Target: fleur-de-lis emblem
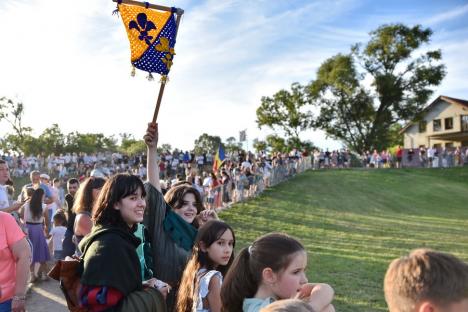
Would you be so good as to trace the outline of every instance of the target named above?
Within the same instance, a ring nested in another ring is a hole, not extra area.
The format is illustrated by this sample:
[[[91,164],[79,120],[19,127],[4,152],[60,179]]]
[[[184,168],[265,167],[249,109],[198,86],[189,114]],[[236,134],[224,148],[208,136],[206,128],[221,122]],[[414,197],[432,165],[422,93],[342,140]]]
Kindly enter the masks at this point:
[[[162,62],[166,64],[167,68],[170,69],[173,63],[172,61],[175,54],[175,50],[169,46],[169,39],[165,38],[166,37],[161,37],[160,39],[160,43],[158,43],[155,47],[156,50],[160,52],[166,52],[165,56],[161,59]]]
[[[155,25],[152,21],[148,21],[147,16],[145,13],[139,13],[136,18],[136,22],[135,20],[130,21],[129,24],[129,29],[135,29],[139,31],[140,32],[139,39],[140,40],[144,40],[149,46],[151,43],[151,41],[154,37],[149,35],[149,31],[153,30],[157,30]]]

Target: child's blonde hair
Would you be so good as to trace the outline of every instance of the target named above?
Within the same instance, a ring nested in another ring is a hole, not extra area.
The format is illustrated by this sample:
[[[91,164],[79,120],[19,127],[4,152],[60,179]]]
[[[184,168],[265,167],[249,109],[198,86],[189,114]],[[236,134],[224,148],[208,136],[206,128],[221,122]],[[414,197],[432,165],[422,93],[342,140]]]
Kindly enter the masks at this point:
[[[386,273],[384,281],[384,289],[385,297],[390,311],[408,312],[412,312],[415,305],[422,301],[427,300],[439,305],[444,305],[459,301],[468,298],[468,265],[452,255],[426,249],[417,249],[412,251],[409,255],[393,260],[390,264]]]

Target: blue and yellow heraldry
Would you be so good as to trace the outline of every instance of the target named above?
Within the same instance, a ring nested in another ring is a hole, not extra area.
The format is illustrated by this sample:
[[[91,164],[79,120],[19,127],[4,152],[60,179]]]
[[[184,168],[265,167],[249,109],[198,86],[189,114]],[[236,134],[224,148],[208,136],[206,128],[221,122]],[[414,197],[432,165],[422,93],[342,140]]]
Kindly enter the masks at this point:
[[[174,15],[176,8],[171,12],[160,11],[138,6],[123,4],[118,4],[118,10],[122,18],[129,39],[131,52],[131,62],[133,67],[149,73],[148,79],[152,80],[152,73],[158,73],[162,75],[162,82],[166,81],[175,55],[174,48],[176,40],[177,25]],[[135,73],[133,68],[132,77]]]

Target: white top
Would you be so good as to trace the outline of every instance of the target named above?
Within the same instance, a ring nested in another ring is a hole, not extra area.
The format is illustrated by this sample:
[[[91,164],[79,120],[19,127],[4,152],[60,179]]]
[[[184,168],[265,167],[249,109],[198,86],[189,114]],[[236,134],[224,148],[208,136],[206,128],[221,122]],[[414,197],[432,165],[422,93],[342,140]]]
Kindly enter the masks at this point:
[[[62,226],[56,226],[55,228],[54,226],[50,232],[51,237],[52,235],[53,250],[55,251],[59,251],[63,250],[63,248],[62,243],[65,235],[66,229],[67,231],[66,227]]]
[[[223,278],[221,273],[219,271],[213,270],[208,271],[205,269],[200,269],[197,274],[197,276],[199,279],[198,294],[196,302],[194,302],[194,311],[199,312],[208,312],[211,310],[207,309],[203,309],[203,299],[206,298],[209,292],[209,287],[210,281],[213,276],[217,276],[220,279],[221,283]]]
[[[24,205],[24,220],[25,222],[38,223],[42,223],[44,220],[44,215],[43,213],[39,219],[33,219],[30,209],[29,202]],[[44,213],[47,208],[47,206],[46,204],[42,204],[42,208],[43,212]]]
[[[0,185],[0,209],[4,209],[9,207],[8,193],[7,192],[6,186],[2,185]]]

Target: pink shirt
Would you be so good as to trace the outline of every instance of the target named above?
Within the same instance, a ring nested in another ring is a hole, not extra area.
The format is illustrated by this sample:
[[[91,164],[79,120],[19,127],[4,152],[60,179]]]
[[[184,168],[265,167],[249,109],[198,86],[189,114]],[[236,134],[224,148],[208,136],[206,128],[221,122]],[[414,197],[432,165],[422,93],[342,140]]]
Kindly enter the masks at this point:
[[[8,213],[0,212],[0,291],[0,302],[6,301],[14,296],[16,279],[16,262],[12,253],[12,246],[17,242],[26,236],[22,231],[12,216]]]

